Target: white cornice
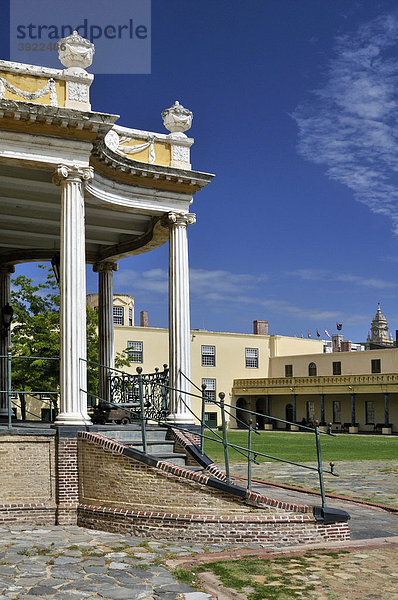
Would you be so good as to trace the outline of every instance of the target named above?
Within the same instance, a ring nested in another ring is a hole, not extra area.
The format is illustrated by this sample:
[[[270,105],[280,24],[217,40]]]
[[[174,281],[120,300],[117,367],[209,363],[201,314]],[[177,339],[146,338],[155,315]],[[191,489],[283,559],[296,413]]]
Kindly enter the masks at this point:
[[[181,212],[188,212],[192,197],[188,194],[166,190],[157,190],[150,188],[125,184],[108,179],[96,173],[93,181],[86,184],[86,194],[101,201],[106,204],[112,204],[126,210],[133,209],[149,215],[162,215],[167,212],[174,210]]]
[[[121,136],[147,140],[148,138],[152,138],[156,141],[169,144],[176,144],[176,139],[171,137],[170,134],[165,134],[152,132],[130,128],[118,125],[116,125],[112,128]],[[189,147],[195,142],[193,138],[185,137],[187,138],[177,140],[178,145]]]
[[[76,109],[56,107],[23,101],[3,99],[0,102],[0,129],[1,127],[1,118],[12,118],[18,121],[23,121],[44,123],[47,125],[54,125],[82,130],[88,130],[100,133],[102,137],[111,129],[114,123],[119,117],[116,115],[87,111],[83,111]]]
[[[21,75],[25,75],[37,77],[52,78],[56,80],[71,81],[91,81],[94,79],[94,75],[82,70],[80,73],[72,73],[67,70],[50,68],[41,66],[33,65],[10,61],[0,60],[0,72]]]

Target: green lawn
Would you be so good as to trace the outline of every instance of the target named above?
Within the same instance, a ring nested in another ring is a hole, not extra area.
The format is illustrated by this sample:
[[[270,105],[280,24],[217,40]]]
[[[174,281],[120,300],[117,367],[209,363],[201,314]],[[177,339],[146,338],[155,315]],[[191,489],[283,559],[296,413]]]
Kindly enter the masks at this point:
[[[322,460],[325,462],[334,461],[374,460],[398,459],[398,436],[383,436],[339,434],[335,436],[321,435]],[[311,462],[316,461],[315,434],[309,433],[261,431],[259,435],[253,434],[252,441],[253,450],[295,462]],[[223,445],[216,442],[205,439],[205,452],[216,464],[224,461]],[[247,448],[247,432],[241,431],[228,431],[228,442]],[[243,463],[245,459],[241,454],[230,448],[229,455],[231,463]],[[258,457],[258,462],[265,462],[266,458]],[[210,431],[205,434],[210,437]]]

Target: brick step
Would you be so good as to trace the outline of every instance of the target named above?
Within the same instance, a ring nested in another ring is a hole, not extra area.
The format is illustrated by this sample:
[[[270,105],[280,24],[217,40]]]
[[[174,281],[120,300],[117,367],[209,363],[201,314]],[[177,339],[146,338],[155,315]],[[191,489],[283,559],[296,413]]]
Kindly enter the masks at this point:
[[[150,453],[148,452],[149,455],[155,458],[159,461],[164,461],[171,462],[179,466],[185,466],[186,455],[182,453]]]
[[[121,426],[115,425],[114,427],[110,426],[97,426],[91,429],[94,432],[98,432],[122,443],[140,443],[142,439],[141,427],[137,425],[127,425]],[[154,442],[157,441],[165,441],[167,430],[168,429],[155,426],[147,426],[146,429],[147,437],[148,441]]]
[[[173,452],[174,446],[174,441],[165,439],[167,433],[167,429],[161,427],[148,425],[146,428],[147,442],[147,454],[159,461],[162,460],[168,461],[180,466],[185,466],[186,456],[184,453],[177,453]],[[135,424],[131,425],[96,426],[96,432],[101,433],[107,437],[139,451],[143,452],[142,437],[141,427]]]
[[[174,441],[170,440],[158,441],[151,440],[147,440],[147,453],[150,454],[167,453],[172,454],[174,449]],[[143,446],[142,441],[138,442],[134,441],[134,442],[127,440],[118,440],[130,447],[134,448],[138,450],[143,451]]]

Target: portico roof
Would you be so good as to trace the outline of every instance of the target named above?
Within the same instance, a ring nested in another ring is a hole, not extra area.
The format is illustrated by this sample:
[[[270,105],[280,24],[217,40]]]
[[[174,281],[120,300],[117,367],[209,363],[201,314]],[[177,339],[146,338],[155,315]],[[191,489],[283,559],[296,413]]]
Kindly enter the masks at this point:
[[[58,165],[93,167],[95,176],[85,187],[86,261],[92,263],[108,260],[117,260],[126,256],[151,250],[168,241],[168,229],[162,226],[162,217],[170,212],[188,213],[193,194],[212,180],[212,175],[191,171],[189,148],[194,141],[183,134],[159,134],[116,126],[117,115],[93,112],[88,99],[88,90],[93,77],[86,72],[77,75],[69,70],[48,69],[4,61],[0,62],[0,263],[13,263],[51,259],[60,249],[61,196],[59,188],[52,183],[52,177]],[[174,109],[188,111],[176,103],[167,113]],[[26,89],[17,88],[15,83],[25,82]],[[80,86],[77,97],[76,86]]]

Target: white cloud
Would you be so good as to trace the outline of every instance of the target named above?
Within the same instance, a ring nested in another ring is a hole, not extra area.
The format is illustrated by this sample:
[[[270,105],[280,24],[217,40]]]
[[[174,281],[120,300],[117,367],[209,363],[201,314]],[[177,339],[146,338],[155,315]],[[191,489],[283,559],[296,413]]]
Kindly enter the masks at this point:
[[[316,269],[299,269],[297,270],[288,272],[288,275],[295,276],[303,280],[322,281],[333,281],[351,283],[360,286],[384,290],[397,288],[398,284],[393,281],[374,277],[367,277],[346,273],[334,273],[326,270]]]
[[[192,297],[199,296],[206,300],[210,300],[214,301],[218,294],[227,295],[239,294],[244,290],[250,289],[260,282],[266,280],[266,276],[262,275],[257,277],[249,274],[238,274],[223,270],[190,269],[190,292]],[[115,285],[120,289],[130,289],[132,294],[136,291],[144,291],[151,292],[162,295],[166,295],[168,291],[168,274],[166,270],[157,268],[139,273],[129,270],[117,272],[115,276]]]
[[[381,16],[361,26],[355,33],[341,36],[336,40],[335,55],[329,64],[326,83],[321,89],[315,90],[309,103],[298,107],[293,115],[299,128],[298,150],[303,157],[317,164],[325,165],[328,176],[352,189],[356,199],[365,204],[374,212],[387,216],[392,220],[395,233],[398,234],[398,163],[396,157],[398,138],[398,107],[397,98],[398,76],[398,60],[396,56],[398,33],[398,15],[392,14]]]
[[[264,298],[264,290],[261,284],[268,279],[266,275],[255,276],[248,274],[241,274],[223,270],[190,269],[190,282],[191,302],[205,304],[214,309],[232,307],[239,309],[243,306],[252,307],[257,310],[262,309],[278,315],[290,315],[306,322],[322,322],[343,319],[347,324],[358,320],[358,315],[345,315],[337,310],[320,310],[316,308],[297,305],[283,299],[273,298]],[[168,282],[168,274],[166,270],[158,268],[140,273],[128,270],[115,273],[115,289],[129,293],[133,295],[137,294],[154,302],[167,302]],[[328,271],[303,269],[291,273],[305,279],[328,279]]]

